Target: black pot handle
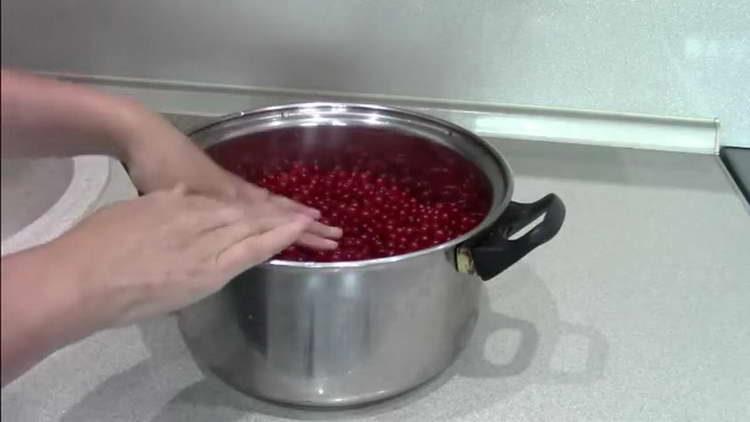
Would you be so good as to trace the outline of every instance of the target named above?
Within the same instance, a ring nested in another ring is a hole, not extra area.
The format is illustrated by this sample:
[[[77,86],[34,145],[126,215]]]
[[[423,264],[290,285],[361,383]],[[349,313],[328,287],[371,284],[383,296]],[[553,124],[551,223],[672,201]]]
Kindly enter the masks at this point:
[[[495,224],[477,239],[458,248],[456,255],[458,271],[475,273],[484,280],[489,280],[512,265],[541,244],[545,243],[557,234],[561,227],[565,217],[565,207],[562,201],[557,195],[550,193],[536,202],[530,203],[511,202]],[[535,227],[518,239],[510,240],[511,236],[535,220],[544,213],[544,219]]]

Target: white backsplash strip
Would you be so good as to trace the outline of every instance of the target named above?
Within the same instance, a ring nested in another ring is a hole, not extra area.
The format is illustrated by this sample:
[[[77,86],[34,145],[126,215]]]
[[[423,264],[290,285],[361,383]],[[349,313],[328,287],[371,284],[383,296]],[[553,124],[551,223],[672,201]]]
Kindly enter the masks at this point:
[[[708,119],[671,117],[517,105],[497,104],[385,95],[282,89],[214,84],[199,84],[186,82],[54,73],[45,73],[46,75],[88,84],[111,93],[135,98],[153,108],[163,112],[206,115],[221,115],[244,110],[287,103],[317,101],[340,101],[389,105],[417,110],[452,121],[480,135],[489,137],[547,141],[709,154],[718,153],[718,119]]]

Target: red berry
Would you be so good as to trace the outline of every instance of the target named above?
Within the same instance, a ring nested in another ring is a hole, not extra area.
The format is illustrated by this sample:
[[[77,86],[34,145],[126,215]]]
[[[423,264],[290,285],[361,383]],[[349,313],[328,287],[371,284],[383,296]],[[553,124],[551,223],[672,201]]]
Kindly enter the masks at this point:
[[[352,128],[342,144],[341,128],[316,127],[314,132],[304,132],[311,129],[278,129],[254,134],[212,146],[208,151],[209,155],[226,169],[275,193],[289,197],[320,210],[323,215],[321,222],[342,227],[345,234],[338,249],[333,251],[315,251],[293,245],[278,256],[286,260],[328,262],[379,258],[412,252],[447,242],[476,227],[486,215],[492,200],[487,180],[478,168],[450,149],[417,137],[369,128]],[[310,152],[309,139],[330,140],[330,144],[319,141],[320,151]]]

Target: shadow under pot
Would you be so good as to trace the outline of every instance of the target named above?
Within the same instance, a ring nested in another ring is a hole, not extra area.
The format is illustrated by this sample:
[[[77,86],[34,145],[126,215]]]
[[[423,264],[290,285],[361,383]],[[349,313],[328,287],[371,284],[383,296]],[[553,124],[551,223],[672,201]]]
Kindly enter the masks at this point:
[[[339,261],[331,255],[284,255],[242,273],[217,293],[179,312],[179,325],[188,346],[199,365],[242,392],[266,400],[300,406],[336,407],[361,405],[385,399],[415,388],[440,374],[455,360],[471,335],[478,315],[481,283],[496,276],[538,246],[556,236],[566,215],[562,201],[552,193],[529,205],[510,201],[513,188],[511,171],[502,156],[477,135],[451,123],[414,112],[377,106],[334,103],[316,103],[276,107],[230,115],[194,132],[191,137],[223,166],[255,183],[285,167],[303,163],[324,172],[364,170],[377,177],[395,172],[417,184],[409,194],[426,203],[450,201],[455,197],[431,186],[418,185],[425,182],[446,186],[458,175],[460,182],[471,181],[456,193],[470,211],[482,213],[470,226],[456,226],[461,232],[447,239],[427,239],[434,244],[414,250],[375,247],[359,257],[354,250]],[[513,241],[511,236],[543,215],[541,222]],[[450,178],[442,179],[426,172],[447,167]],[[354,222],[353,233],[367,222]],[[373,163],[367,157],[378,157]]]

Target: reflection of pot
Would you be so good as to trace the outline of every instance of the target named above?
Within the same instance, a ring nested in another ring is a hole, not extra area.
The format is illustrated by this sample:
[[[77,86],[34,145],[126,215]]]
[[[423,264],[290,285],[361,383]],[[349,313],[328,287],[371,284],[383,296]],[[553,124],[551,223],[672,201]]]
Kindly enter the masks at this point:
[[[318,129],[336,127],[339,141],[354,142],[350,131],[375,126],[386,133],[411,135],[452,148],[479,168],[490,183],[493,202],[485,220],[473,231],[441,245],[400,256],[363,261],[330,263],[300,263],[274,260],[241,274],[220,292],[180,312],[180,326],[187,343],[197,360],[224,380],[244,392],[270,400],[300,405],[339,406],[359,404],[386,398],[420,385],[447,368],[464,346],[473,329],[478,311],[480,280],[491,278],[558,233],[564,217],[564,205],[553,193],[530,205],[511,202],[512,176],[503,158],[480,138],[453,124],[415,113],[381,107],[343,104],[307,104],[272,108],[231,116],[195,132],[193,137],[203,148],[253,133],[268,132],[268,139],[278,139],[273,131],[304,127],[306,147],[314,149],[316,142],[330,141],[314,135]],[[519,239],[509,240],[511,235],[544,214],[543,221]]]

